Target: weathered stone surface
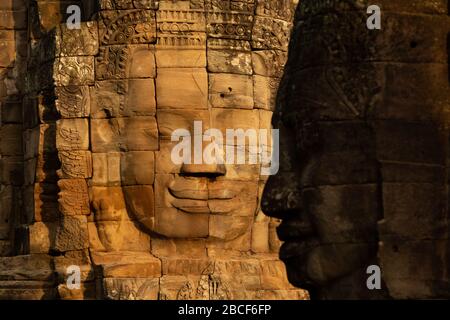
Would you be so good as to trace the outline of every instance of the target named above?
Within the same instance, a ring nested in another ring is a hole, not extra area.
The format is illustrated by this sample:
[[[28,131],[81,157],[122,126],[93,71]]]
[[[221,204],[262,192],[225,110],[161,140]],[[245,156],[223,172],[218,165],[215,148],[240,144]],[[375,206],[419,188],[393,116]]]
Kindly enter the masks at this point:
[[[156,111],[154,79],[129,79],[131,80],[109,81],[97,81],[95,87],[91,87],[91,101],[92,105],[91,118],[97,118],[124,117],[131,116],[147,116],[154,115]]]
[[[0,141],[0,153],[4,156],[10,156],[21,155],[23,151],[22,150],[22,125],[16,124],[5,124],[0,127],[0,134],[2,138]]]
[[[30,223],[35,221],[40,222],[55,222],[60,217],[60,213],[57,198],[57,185],[50,183],[37,183],[29,186],[25,187],[22,193],[23,204],[26,214],[26,221]]]
[[[125,252],[113,253],[107,253],[97,252],[92,254],[92,259],[95,266],[101,267],[101,270],[104,277],[108,278],[146,278],[159,277],[161,274],[161,260],[148,253]]]
[[[11,241],[5,240],[0,240],[0,256],[4,257],[9,256],[11,256],[13,252],[13,247],[12,249]],[[1,229],[4,227],[0,227],[0,233],[5,232]]]
[[[58,153],[61,164],[61,168],[58,172],[58,176],[65,179],[80,178],[90,178],[92,175],[92,154],[88,151],[62,151]]]
[[[264,109],[273,111],[275,104],[276,96],[280,80],[278,78],[274,78],[255,75],[253,78],[253,87],[254,107],[260,109]]]
[[[1,115],[1,119],[2,123],[21,123],[22,121],[22,115],[23,111],[22,106],[22,101],[6,100],[1,101],[1,97],[0,99]]]
[[[22,157],[18,156],[3,156],[0,160],[0,179],[2,183],[7,185],[9,184],[16,185],[20,185],[24,183],[24,170],[22,161]]]
[[[132,277],[134,278],[105,278],[103,281],[103,285],[105,292],[105,298],[112,300],[157,300],[159,296],[159,279],[141,279]]]
[[[177,49],[169,48],[162,48],[158,47],[155,52],[156,64],[158,68],[202,68],[206,67],[206,50],[202,49],[191,49],[175,48]]]
[[[57,121],[56,136],[56,146],[59,151],[66,151],[89,150],[89,124],[87,119],[63,119]]]
[[[151,185],[154,183],[155,167],[155,159],[154,152],[146,151],[139,151],[137,152],[129,152],[121,156],[121,177],[122,185]]]
[[[405,241],[387,240],[382,242],[379,253],[381,257],[382,265],[384,272],[384,278],[391,294],[398,299],[420,299],[425,298],[432,299],[438,296],[446,296],[448,293],[446,275],[446,268],[442,261],[446,261],[445,257],[448,251],[448,240]],[[394,270],[409,270],[407,274],[400,275]],[[416,263],[420,260],[420,264]]]
[[[286,51],[288,47],[290,34],[290,30],[291,26],[289,22],[281,20],[270,18],[264,17],[260,17],[256,16],[253,28],[252,39],[252,47],[259,49],[274,49]]]
[[[79,251],[70,251],[61,256],[56,257],[54,260],[55,270],[57,273],[59,282],[64,282],[62,283],[67,284],[67,281],[72,274],[67,272],[67,269],[71,266],[80,266],[80,279],[83,284],[90,286],[89,282],[94,280],[95,276],[89,252],[85,250]],[[67,285],[62,290],[68,290]],[[77,295],[80,293],[74,293]]]
[[[68,288],[66,284],[62,284],[58,285],[58,295],[61,300],[95,300],[97,296],[96,295],[96,283],[84,283],[80,285],[79,289],[73,289]]]
[[[95,62],[95,75],[97,80],[121,79],[130,78],[155,78],[156,74],[156,70],[154,52],[153,46],[145,45],[112,45],[105,47],[100,46],[100,55]],[[124,59],[130,58],[130,63],[123,63],[116,57],[120,56]]]
[[[208,71],[215,73],[226,73],[237,74],[252,75],[253,71],[252,60],[252,55],[250,50],[248,51],[228,50],[224,49],[220,50],[216,50],[208,49]]]
[[[95,153],[92,155],[93,167],[93,171],[92,184],[96,186],[117,186],[121,184],[120,168],[121,164],[121,154],[117,152],[111,152],[109,153]]]
[[[447,231],[448,225],[446,210],[445,209],[447,205],[442,198],[445,197],[446,191],[445,185],[436,183],[384,183],[382,187],[383,189],[383,199],[384,215],[383,220],[379,221],[379,232],[383,239],[393,239],[398,240],[403,239],[406,241],[436,239],[448,239],[448,235]],[[412,204],[411,199],[415,199],[416,202]],[[410,220],[409,215],[415,216]]]
[[[60,191],[58,195],[59,211],[64,215],[89,215],[90,213],[89,195],[87,183],[84,179],[63,179],[58,181],[58,186]]]
[[[126,205],[125,202],[122,187],[99,187],[95,186],[91,188],[90,197],[93,208],[94,221],[120,221],[127,217]]]
[[[66,86],[64,87],[59,87],[55,88],[55,94],[57,98],[55,104],[56,109],[63,118],[79,118],[88,117],[90,113],[91,105],[88,86]]]
[[[134,220],[138,220],[143,226],[151,230],[155,223],[155,219],[154,215],[155,209],[155,202],[154,189],[152,185],[138,185],[136,186],[127,186],[123,187],[123,190],[128,211],[130,218]]]
[[[271,50],[264,50],[260,51],[252,51],[252,59],[254,71],[256,75],[266,76],[271,77],[280,77],[282,76],[287,57],[286,53],[281,51]]]
[[[64,216],[60,221],[57,227],[56,234],[54,242],[54,249],[61,252],[79,250],[88,248],[88,235],[87,220],[85,216]]]
[[[70,29],[63,23],[57,30],[56,41],[58,45],[56,49],[56,55],[67,56],[94,56],[98,53],[99,45],[97,22],[91,22],[81,23],[81,24],[79,29]]]
[[[252,252],[259,253],[266,253],[270,252],[269,241],[270,243],[269,226],[269,218],[265,216],[262,212],[259,212],[255,220],[255,222],[252,226]]]
[[[150,249],[150,240],[147,234],[139,230],[138,225],[131,221],[97,221],[94,223],[88,223],[89,239],[90,248],[94,251],[103,251],[112,252],[117,251],[148,252]]]
[[[249,129],[254,129],[259,128],[259,114],[258,110],[241,110],[233,108],[225,109],[220,108],[216,108],[212,110],[212,127],[216,128],[220,130],[225,133],[227,129],[231,129],[236,130],[241,129],[245,131]]]
[[[23,256],[7,257],[2,257],[0,260],[0,279],[8,281],[51,281],[54,276],[51,266],[51,258],[46,255],[21,255]]]
[[[152,151],[158,149],[158,135],[156,119],[153,117],[134,117],[132,118],[91,119],[91,130],[92,148],[93,152],[107,152],[130,151]]]
[[[54,66],[54,82],[56,86],[83,85],[88,85],[93,84],[94,80],[94,59],[91,57],[65,57],[59,58],[55,61]]]
[[[0,294],[0,298],[3,300],[47,300],[56,299],[57,295],[55,288],[53,287],[53,283],[38,281],[1,281]]]
[[[154,174],[155,170],[154,165],[154,153],[150,151],[135,151],[133,152],[119,153],[115,152],[107,153],[94,153],[92,157],[93,159],[93,175],[92,184],[102,186],[127,185],[151,185],[154,181]]]
[[[207,109],[208,101],[208,75],[204,69],[178,68],[159,68],[156,83],[156,96],[158,103],[158,107],[163,108],[171,108],[178,109],[182,108],[191,109]],[[175,91],[177,94],[173,95]]]
[[[227,74],[211,74],[209,77],[209,82],[210,88],[209,92],[210,96],[210,102],[214,108],[223,108],[246,109],[252,109],[254,105],[253,96],[253,85],[252,78],[248,76]]]
[[[24,159],[26,160],[31,159],[37,157],[46,153],[55,153],[57,149],[56,148],[56,126],[53,124],[43,124],[31,129],[25,130],[23,135],[24,141]]]
[[[8,239],[10,230],[9,226],[9,222],[11,218],[13,206],[13,186],[3,186],[0,190],[0,198],[2,206],[0,208],[0,239]]]

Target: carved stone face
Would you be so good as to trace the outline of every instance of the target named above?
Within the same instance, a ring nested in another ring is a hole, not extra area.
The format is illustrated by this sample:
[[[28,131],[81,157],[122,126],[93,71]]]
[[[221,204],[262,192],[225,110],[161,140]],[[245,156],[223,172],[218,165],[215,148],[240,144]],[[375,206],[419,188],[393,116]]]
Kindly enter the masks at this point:
[[[121,211],[126,211],[130,219],[136,220],[146,232],[157,237],[173,239],[208,239],[228,241],[250,234],[258,209],[259,197],[265,178],[260,175],[261,164],[175,164],[171,158],[172,149],[181,141],[170,141],[175,130],[186,129],[193,140],[202,139],[194,129],[194,121],[201,122],[201,134],[210,129],[218,129],[226,138],[226,130],[270,130],[274,99],[285,60],[295,1],[258,2],[252,1],[159,1],[159,5],[152,2],[151,10],[122,10],[118,14],[119,4],[105,1],[99,16],[100,54],[96,61],[96,84],[92,91],[91,124],[94,171],[104,171],[105,177],[98,177],[99,192],[106,185],[121,192],[124,205],[117,204]],[[117,226],[103,223],[101,218],[96,222],[102,230],[102,223],[112,230],[119,227],[120,218],[116,216]],[[203,148],[210,143],[204,140]]]
[[[447,210],[444,205],[447,201],[445,172],[448,135],[447,124],[448,95],[445,64],[445,18],[436,18],[434,27],[426,31],[421,27],[420,19],[408,21],[408,16],[384,15],[382,33],[367,30],[364,4],[348,1],[339,5],[303,1],[299,8],[297,24],[292,38],[286,70],[280,90],[272,124],[280,129],[280,173],[268,179],[262,201],[262,209],[267,215],[283,219],[278,231],[283,244],[279,255],[286,264],[290,281],[325,298],[412,297],[442,297],[449,292],[442,289],[448,281],[446,265],[439,262],[448,252]],[[367,267],[374,264],[382,268],[383,290],[369,291],[366,286]],[[410,63],[434,60],[435,66]],[[419,271],[414,267],[425,262],[426,266]],[[379,64],[371,61],[388,61]]]

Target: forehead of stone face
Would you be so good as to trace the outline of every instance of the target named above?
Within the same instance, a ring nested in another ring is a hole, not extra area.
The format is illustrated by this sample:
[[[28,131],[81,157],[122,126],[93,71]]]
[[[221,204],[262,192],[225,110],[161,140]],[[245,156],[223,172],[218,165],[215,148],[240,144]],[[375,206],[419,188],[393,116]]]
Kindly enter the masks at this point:
[[[99,104],[116,106],[107,110],[99,110],[99,117],[108,116],[108,112],[115,116],[151,115],[155,113],[156,100],[151,96],[157,96],[158,121],[162,136],[166,135],[178,125],[189,128],[197,117],[205,123],[205,129],[212,123],[221,128],[258,128],[262,122],[265,128],[269,118],[264,111],[259,112],[251,109],[272,109],[276,90],[286,56],[288,38],[296,0],[272,1],[222,1],[206,0],[202,1],[100,1],[99,24],[100,52],[96,65],[96,88]],[[269,91],[267,98],[256,94],[258,88]],[[171,123],[174,118],[178,124]]]

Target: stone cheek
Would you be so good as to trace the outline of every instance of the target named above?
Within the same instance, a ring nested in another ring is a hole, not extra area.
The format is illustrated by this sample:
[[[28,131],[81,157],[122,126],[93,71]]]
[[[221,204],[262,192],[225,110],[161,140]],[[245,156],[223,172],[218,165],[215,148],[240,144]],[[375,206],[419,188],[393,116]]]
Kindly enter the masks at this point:
[[[81,29],[71,30],[59,22],[62,18],[56,4],[38,4],[30,7],[30,16],[36,15],[28,44],[30,53],[25,59],[28,76],[23,83],[23,117],[6,110],[0,128],[1,177],[0,186],[0,256],[11,251],[9,240],[12,228],[20,242],[16,252],[33,256],[22,268],[26,269],[41,265],[40,255],[58,253],[58,276],[64,278],[64,267],[69,261],[83,269],[82,289],[72,291],[62,282],[55,288],[44,275],[38,275],[39,285],[25,292],[15,289],[8,291],[0,281],[0,297],[16,295],[37,298],[46,292],[64,299],[96,298],[119,299],[246,299],[307,298],[306,292],[291,286],[276,255],[278,249],[272,219],[255,219],[263,183],[259,165],[226,165],[217,179],[210,180],[209,166],[191,167],[186,177],[180,172],[185,169],[171,162],[170,153],[174,145],[169,138],[175,129],[183,128],[193,132],[193,121],[203,121],[203,130],[213,127],[223,131],[228,128],[256,129],[269,128],[278,83],[283,71],[296,0],[278,1],[230,0],[155,1],[151,0],[99,0],[100,11],[95,21],[82,22]],[[20,82],[12,84],[10,77],[25,51],[13,47],[12,21],[0,21],[0,29],[7,25],[7,31],[0,33],[0,88],[0,100],[22,88]],[[23,200],[24,211],[17,220],[21,227],[8,225],[11,203]],[[0,274],[3,266],[17,262],[0,258]],[[104,290],[95,291],[97,282]],[[238,284],[232,278],[240,273]],[[10,172],[20,173],[13,179]]]

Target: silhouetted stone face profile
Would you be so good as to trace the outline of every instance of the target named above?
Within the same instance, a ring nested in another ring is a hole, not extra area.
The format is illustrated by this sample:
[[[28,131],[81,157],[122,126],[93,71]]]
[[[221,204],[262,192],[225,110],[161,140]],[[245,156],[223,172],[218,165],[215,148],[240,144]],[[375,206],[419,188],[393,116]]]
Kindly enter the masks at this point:
[[[449,269],[450,255],[448,213],[448,158],[449,96],[447,38],[449,23],[446,1],[376,1],[382,9],[382,30],[369,30],[366,26],[368,1],[312,1],[304,0],[298,5],[288,60],[278,94],[276,110],[272,122],[280,131],[280,173],[270,177],[263,194],[262,209],[267,215],[283,219],[277,231],[283,244],[279,254],[287,267],[289,279],[295,285],[310,289],[313,298],[444,298],[450,296]],[[369,290],[367,268],[374,264],[381,268],[381,290]]]

